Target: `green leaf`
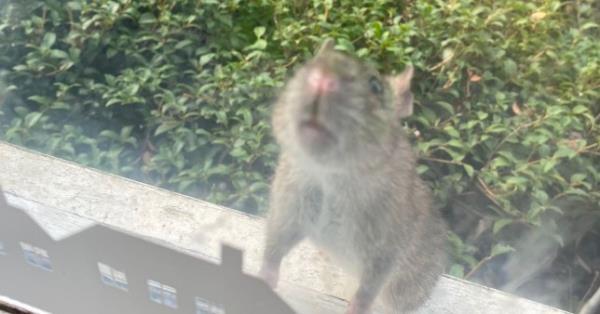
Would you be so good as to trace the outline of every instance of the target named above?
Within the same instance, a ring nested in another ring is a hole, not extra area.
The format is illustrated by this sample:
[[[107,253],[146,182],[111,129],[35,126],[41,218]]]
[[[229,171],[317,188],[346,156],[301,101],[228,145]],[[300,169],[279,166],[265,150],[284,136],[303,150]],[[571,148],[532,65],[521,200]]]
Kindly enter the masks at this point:
[[[28,97],[28,99],[33,101],[41,105],[45,105],[44,106],[48,105],[52,102],[49,98],[42,96],[35,95],[33,96]]]
[[[528,184],[528,182],[527,178],[518,176],[509,176],[506,180],[505,182],[509,185],[512,186],[522,187]]]
[[[180,122],[176,121],[166,121],[168,122],[164,122],[161,124],[159,126],[156,130],[154,134],[156,136],[157,136],[168,131],[180,126]]]
[[[540,219],[539,218],[538,216],[542,213],[545,212],[546,208],[546,207],[540,205],[536,205],[534,202],[534,207],[533,207],[527,212],[527,216],[528,222],[532,222]]]
[[[139,22],[141,25],[148,26],[157,22],[156,17],[151,13],[145,13],[141,15],[139,19]]]
[[[267,46],[267,41],[263,39],[258,39],[255,43],[250,46],[246,47],[245,50],[264,50]]]
[[[511,165],[507,160],[507,159],[501,156],[499,156],[495,158],[490,163],[493,169],[495,169],[509,166]]]
[[[70,104],[65,103],[67,102],[57,101],[53,101],[49,108],[51,109],[58,110],[70,110],[71,108]]]
[[[512,221],[514,220],[510,219],[502,218],[495,221],[493,227],[493,234],[497,234],[499,232],[506,226],[514,222]]]
[[[109,107],[115,104],[120,103],[121,103],[121,100],[116,98],[113,98],[106,102],[105,106],[108,107]]]
[[[56,40],[56,34],[51,32],[46,32],[42,40],[41,47],[47,49],[51,48],[54,44]]]
[[[352,52],[355,50],[354,46],[352,42],[344,38],[339,38],[337,41],[337,45],[335,45],[335,48],[339,50],[348,52]]]
[[[17,106],[12,110],[14,110],[16,114],[20,117],[25,117],[29,112],[29,111],[26,107],[22,106]]]
[[[459,264],[453,264],[448,272],[449,275],[460,278],[464,278],[464,266],[463,266]]]
[[[473,178],[474,173],[474,169],[471,165],[465,164],[463,164],[463,167],[467,174],[470,178]]]
[[[578,183],[584,181],[587,176],[586,174],[580,173],[576,173],[571,176],[570,181],[572,183]]]
[[[69,57],[69,55],[65,51],[54,49],[53,48],[50,52],[50,55],[55,58],[60,59],[68,59]]]
[[[453,107],[450,103],[443,101],[437,101],[436,104],[438,105],[450,114],[454,114],[455,112]]]
[[[266,28],[262,26],[259,26],[254,28],[254,33],[258,39],[259,38],[260,38],[265,34]]]
[[[576,114],[580,114],[588,112],[589,110],[586,106],[582,105],[576,105],[572,110],[573,113]]]
[[[577,188],[569,188],[568,190],[563,193],[567,194],[574,195],[585,197],[588,197],[588,193],[585,191],[581,189]]]
[[[554,160],[553,158],[551,159],[546,159],[541,161],[542,166],[543,164],[542,172],[545,173],[549,172],[551,170],[555,167],[557,162],[555,158]]]
[[[493,257],[515,251],[515,249],[509,245],[500,243],[494,245],[491,251],[490,256],[491,257]]]
[[[81,11],[82,7],[81,8],[81,3],[77,1],[70,1],[66,4],[66,8],[67,8],[74,11]]]
[[[133,126],[124,126],[121,130],[120,137],[123,139],[125,139],[129,137],[130,136],[133,129]]]
[[[517,73],[517,65],[514,61],[510,59],[506,59],[504,62],[504,71],[506,75],[510,77],[514,77]]]
[[[458,148],[462,148],[464,147],[464,143],[457,139],[451,139],[451,140],[447,142],[447,145]]]
[[[238,158],[243,158],[247,156],[248,155],[246,151],[241,147],[235,147],[230,151],[230,155],[233,157]]]
[[[555,153],[554,152],[553,158],[557,159],[566,157],[569,159],[571,159],[577,156],[577,151],[574,150],[567,146],[560,146]]]
[[[201,56],[199,61],[201,66],[203,66],[210,62],[210,61],[217,55],[213,53],[209,53]]]
[[[588,22],[584,24],[580,27],[580,30],[584,31],[585,30],[593,28],[599,28],[600,26],[599,24],[592,22]]]
[[[484,131],[487,133],[502,133],[507,131],[507,127],[501,124],[492,124]]]
[[[179,50],[192,44],[193,42],[191,40],[187,39],[180,41],[175,45],[175,49]]]
[[[100,137],[105,137],[109,139],[115,140],[119,139],[119,136],[115,131],[111,130],[103,130],[97,135]]]
[[[42,113],[40,112],[30,112],[25,118],[25,126],[29,128],[33,127],[41,118],[42,117]]]
[[[445,127],[444,130],[447,134],[454,138],[460,138],[460,134],[453,126],[449,125]]]
[[[538,190],[533,191],[532,196],[541,203],[545,203],[549,198],[547,193],[543,190],[540,189]]]
[[[243,117],[244,125],[248,127],[252,126],[253,120],[252,114],[249,108],[245,107],[241,108],[235,113]]]
[[[418,174],[421,175],[428,171],[429,169],[429,167],[425,165],[417,165],[416,169]]]

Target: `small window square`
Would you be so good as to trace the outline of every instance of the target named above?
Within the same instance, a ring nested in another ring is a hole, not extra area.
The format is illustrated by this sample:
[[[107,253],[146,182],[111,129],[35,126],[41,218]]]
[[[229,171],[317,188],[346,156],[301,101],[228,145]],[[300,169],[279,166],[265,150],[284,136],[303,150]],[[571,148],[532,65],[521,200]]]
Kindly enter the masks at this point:
[[[162,304],[162,285],[158,282],[150,280],[149,279],[148,283],[150,299],[152,301],[159,304]]]
[[[99,262],[98,267],[100,274],[102,282],[106,285],[126,291],[128,290],[128,283],[126,275],[124,272],[118,271],[107,265],[103,263]]]
[[[33,266],[47,271],[51,271],[53,270],[51,261],[48,253],[46,250],[39,248],[27,243],[21,242],[20,245],[23,251],[24,257],[27,263]]]
[[[222,305],[220,305],[214,304],[206,300],[196,296],[195,300],[196,310],[196,314],[226,314],[226,313]]]
[[[104,264],[100,263],[98,263],[98,265],[101,277],[101,281],[105,284],[111,286],[114,284],[114,279],[112,273],[112,271],[110,267]]]
[[[150,300],[156,303],[165,305],[166,306],[175,309],[178,307],[177,302],[177,293],[176,289],[172,287],[153,280],[148,280],[149,296]]]
[[[127,290],[128,289],[128,285],[127,278],[125,274],[125,273],[118,271],[115,270],[114,272],[113,270],[113,274],[116,287],[123,290]]]
[[[177,297],[176,290],[175,288],[163,285],[163,304],[169,307],[173,308],[177,308]]]

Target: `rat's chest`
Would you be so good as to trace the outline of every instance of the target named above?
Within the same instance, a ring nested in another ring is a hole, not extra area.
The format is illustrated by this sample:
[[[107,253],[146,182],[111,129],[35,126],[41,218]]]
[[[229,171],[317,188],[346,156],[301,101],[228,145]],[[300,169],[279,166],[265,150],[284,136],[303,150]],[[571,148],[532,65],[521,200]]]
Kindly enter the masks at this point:
[[[357,220],[357,203],[357,199],[353,197],[340,197],[340,195],[330,194],[325,193],[318,206],[319,208],[314,208],[314,214],[307,230],[309,238],[318,246],[324,250],[340,263],[348,265],[340,265],[346,268],[357,268],[353,263],[356,259],[355,238],[360,234],[360,224]]]

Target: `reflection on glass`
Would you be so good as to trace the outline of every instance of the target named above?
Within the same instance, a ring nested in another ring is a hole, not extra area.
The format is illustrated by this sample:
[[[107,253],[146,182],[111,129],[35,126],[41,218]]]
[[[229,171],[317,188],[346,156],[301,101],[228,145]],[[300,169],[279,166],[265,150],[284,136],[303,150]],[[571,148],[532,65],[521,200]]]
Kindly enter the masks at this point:
[[[148,280],[149,296],[150,300],[156,303],[164,305],[171,308],[177,308],[177,300],[176,289],[167,285],[164,285],[159,282],[152,280]]]
[[[195,299],[196,310],[196,314],[224,314],[226,313],[223,307],[222,306],[213,304],[204,299],[197,297]]]
[[[20,245],[23,251],[26,262],[32,266],[48,271],[52,271],[52,264],[48,254],[46,250],[39,248],[27,243],[21,242]]]
[[[107,265],[99,262],[98,265],[101,277],[101,281],[105,284],[112,287],[120,289],[126,291],[128,290],[128,284],[126,275],[122,271],[118,271]]]

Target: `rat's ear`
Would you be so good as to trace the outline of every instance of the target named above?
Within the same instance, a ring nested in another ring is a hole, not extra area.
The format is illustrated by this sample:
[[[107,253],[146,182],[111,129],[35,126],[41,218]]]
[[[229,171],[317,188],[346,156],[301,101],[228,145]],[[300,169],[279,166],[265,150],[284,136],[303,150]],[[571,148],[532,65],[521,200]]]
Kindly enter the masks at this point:
[[[316,55],[320,55],[325,52],[333,50],[335,45],[335,40],[334,40],[331,38],[327,38],[321,45],[319,49],[317,50]]]
[[[412,115],[413,111],[413,96],[410,90],[411,86],[411,82],[413,75],[414,71],[412,66],[408,66],[401,74],[394,76],[388,78],[389,83],[393,94],[395,110],[398,118],[404,118]]]

